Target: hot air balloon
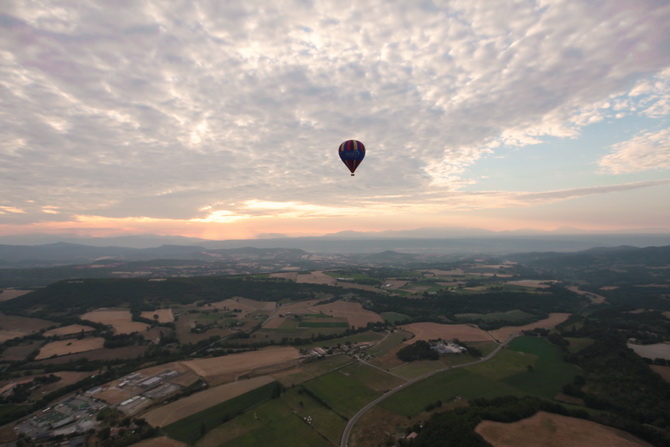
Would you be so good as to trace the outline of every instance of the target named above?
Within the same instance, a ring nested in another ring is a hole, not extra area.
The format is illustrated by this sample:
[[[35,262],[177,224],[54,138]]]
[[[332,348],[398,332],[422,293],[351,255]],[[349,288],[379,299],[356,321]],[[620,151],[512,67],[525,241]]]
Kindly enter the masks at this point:
[[[355,171],[365,157],[365,146],[360,141],[354,140],[348,140],[339,145],[339,155],[341,159],[350,171],[353,177]]]

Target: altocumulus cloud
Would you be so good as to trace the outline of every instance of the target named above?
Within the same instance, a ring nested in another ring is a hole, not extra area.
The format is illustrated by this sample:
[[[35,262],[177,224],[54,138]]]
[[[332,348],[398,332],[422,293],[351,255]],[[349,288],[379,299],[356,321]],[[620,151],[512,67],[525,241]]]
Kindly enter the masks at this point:
[[[0,212],[20,223],[79,215],[214,220],[229,221],[263,212],[274,213],[278,203],[300,215],[348,212],[355,204],[411,208],[424,201],[457,207],[459,199],[486,206],[500,196],[493,191],[487,197],[459,192],[475,181],[467,176],[470,166],[502,146],[527,146],[548,137],[573,138],[588,124],[641,112],[655,118],[668,114],[670,4],[663,1],[490,1],[410,2],[251,1],[91,2],[5,0],[0,7],[0,174],[3,190]],[[644,134],[613,147],[613,153],[600,160],[601,169],[614,173],[654,168],[667,159],[668,130]],[[371,146],[362,175],[342,194],[343,169],[334,150],[346,138],[359,138]]]
[[[659,131],[647,132],[637,136],[627,141],[616,144],[612,147],[612,152],[601,159],[599,163],[600,167],[605,171],[617,174],[641,171],[665,169],[670,169],[670,128]]]

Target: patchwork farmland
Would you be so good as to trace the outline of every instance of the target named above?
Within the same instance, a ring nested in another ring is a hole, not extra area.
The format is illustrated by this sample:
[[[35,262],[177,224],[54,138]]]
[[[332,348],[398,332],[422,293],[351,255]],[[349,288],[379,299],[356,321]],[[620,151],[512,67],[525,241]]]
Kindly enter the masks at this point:
[[[443,418],[461,417],[484,422],[479,425],[460,424],[467,436],[478,432],[495,445],[522,445],[528,432],[539,438],[548,437],[547,427],[556,427],[556,439],[580,438],[588,430],[616,443],[597,421],[637,420],[650,410],[662,422],[667,404],[648,389],[663,390],[664,358],[650,358],[664,338],[657,330],[667,324],[667,314],[653,310],[664,272],[660,266],[644,282],[658,287],[627,286],[608,276],[595,285],[571,277],[571,284],[544,270],[538,273],[513,261],[478,258],[429,266],[425,257],[408,268],[369,264],[355,268],[333,255],[328,266],[310,272],[294,265],[243,276],[182,277],[118,280],[70,280],[6,300],[0,316],[0,329],[14,336],[4,343],[1,357],[5,370],[0,417],[26,414],[26,436],[57,436],[62,428],[38,424],[48,420],[72,430],[89,430],[117,440],[129,432],[154,437],[158,428],[174,442],[201,447],[268,445],[289,445],[369,447],[404,443],[409,434],[424,442]],[[72,390],[101,405],[100,417],[75,423],[58,407]],[[592,377],[609,377],[597,366],[616,357],[619,375],[635,370],[642,381],[621,381],[621,393],[604,381],[593,382]],[[500,408],[505,418],[532,407],[534,411],[497,426],[481,408]],[[647,347],[637,354],[598,332],[615,326],[630,345]],[[649,432],[643,424],[637,433],[621,435],[636,446],[663,430],[656,426]],[[424,340],[431,356],[411,358],[397,353]],[[617,414],[617,403],[624,402],[631,414]],[[461,342],[456,349],[437,340]],[[654,401],[653,408],[629,404]],[[641,298],[626,307],[625,302],[638,294]],[[598,410],[588,406],[594,400],[602,405]],[[105,443],[97,434],[90,442]],[[20,310],[16,300],[27,300]],[[50,403],[38,409],[38,401]]]

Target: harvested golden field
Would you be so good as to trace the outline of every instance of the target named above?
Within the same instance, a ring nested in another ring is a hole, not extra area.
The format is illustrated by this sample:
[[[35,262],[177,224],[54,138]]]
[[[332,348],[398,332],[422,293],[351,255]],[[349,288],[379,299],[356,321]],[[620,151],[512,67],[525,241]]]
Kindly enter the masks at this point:
[[[144,354],[147,350],[147,346],[135,345],[118,348],[106,348],[96,349],[89,351],[81,352],[59,357],[51,358],[40,360],[40,364],[63,364],[75,361],[79,359],[87,359],[91,361],[117,359],[131,359]]]
[[[298,283],[302,283],[321,284],[333,285],[337,282],[335,278],[322,271],[316,271],[311,273],[305,274],[298,274],[295,281]]]
[[[490,331],[490,334],[498,341],[503,342],[513,335],[524,330],[530,330],[537,328],[551,329],[568,319],[570,315],[569,313],[550,313],[548,318],[536,322],[521,326],[509,326]]]
[[[129,334],[133,332],[142,332],[146,331],[149,325],[139,322],[132,321],[132,316],[129,310],[105,310],[104,309],[84,313],[80,318],[83,320],[87,320],[113,326],[115,332],[119,334]]]
[[[57,328],[44,332],[44,337],[59,336],[64,336],[76,334],[80,334],[83,330],[84,333],[91,332],[95,330],[93,327],[84,325],[76,324],[65,326]]]
[[[362,327],[366,327],[369,322],[381,322],[384,320],[377,313],[364,309],[360,303],[354,302],[340,301],[311,307],[312,313],[322,313],[338,318],[346,318],[348,321],[350,326],[355,328]]]
[[[60,356],[77,353],[89,351],[102,348],[104,344],[104,339],[101,337],[96,337],[79,340],[75,339],[67,340],[61,340],[49,343],[42,347],[35,360],[47,359],[55,355],[56,356]]]
[[[2,343],[8,340],[19,337],[23,337],[29,334],[27,334],[23,332],[12,330],[0,330],[0,343]]]
[[[300,357],[298,349],[291,347],[278,347],[211,358],[198,359],[182,362],[182,363],[193,370],[197,374],[202,377],[209,383],[215,385],[233,381],[242,375],[256,373],[260,371],[266,371],[267,374],[275,367],[279,369],[291,363],[295,363]]]
[[[544,412],[539,412],[532,416],[514,423],[504,423],[488,421],[481,422],[476,428],[476,432],[495,447],[534,447],[540,445],[544,447],[562,447],[566,446],[575,447],[647,447],[651,445],[625,432],[590,421]]]
[[[47,320],[37,318],[8,315],[0,313],[0,327],[5,330],[13,330],[29,334],[34,333],[51,326],[57,326],[57,323]]]
[[[145,311],[141,312],[140,316],[147,319],[151,320],[155,320],[161,323],[169,323],[174,322],[174,315],[171,309],[157,309],[153,311]]]
[[[606,298],[604,296],[593,293],[579,289],[579,287],[575,286],[570,286],[566,288],[571,291],[584,296],[590,299],[592,303],[597,304],[602,304],[606,302]]]
[[[72,371],[64,371],[54,372],[53,374],[61,378],[61,380],[57,382],[40,387],[40,391],[43,391],[47,393],[66,386],[71,385],[85,378],[96,374],[98,372],[94,370],[95,371],[84,371],[80,372]]]
[[[412,333],[416,336],[404,343],[411,344],[418,340],[442,339],[449,340],[456,338],[464,342],[473,341],[492,341],[492,337],[485,331],[473,326],[465,324],[443,324],[428,322],[422,323],[414,323],[402,326],[401,329]]]
[[[41,341],[32,340],[28,340],[14,346],[7,347],[0,355],[0,360],[4,362],[8,362],[17,361],[23,360],[35,351],[41,347],[42,343]]]
[[[279,328],[286,319],[287,318],[275,316],[267,320],[263,323],[263,328],[266,329],[275,329]]]
[[[213,387],[151,410],[146,413],[142,416],[149,424],[155,427],[164,427],[184,418],[202,411],[274,381],[275,379],[270,376],[261,376],[253,378],[229,383]]]
[[[31,292],[31,290],[11,289],[2,289],[4,290],[0,290],[0,302],[7,301],[13,299],[17,297]]]
[[[52,326],[56,326],[58,324],[53,322],[36,318],[7,315],[0,313],[0,343],[13,338],[29,335]]]

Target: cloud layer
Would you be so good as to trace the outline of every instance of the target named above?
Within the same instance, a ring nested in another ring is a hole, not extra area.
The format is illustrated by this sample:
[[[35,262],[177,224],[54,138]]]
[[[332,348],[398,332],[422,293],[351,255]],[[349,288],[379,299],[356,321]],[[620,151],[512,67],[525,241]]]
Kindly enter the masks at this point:
[[[615,144],[594,166],[601,176],[670,169],[667,117],[670,109],[670,3],[657,1],[509,1],[393,2],[257,1],[89,2],[9,0],[0,5],[0,223],[68,222],[78,216],[229,222],[256,216],[336,216],[386,210],[413,211],[428,203],[440,207],[490,206],[504,192],[470,193],[468,169],[502,147],[524,147],[550,138],[578,138],[582,129],[595,123],[638,116],[661,121],[661,128],[639,132]],[[335,152],[341,141],[351,138],[365,141],[368,155],[355,179],[350,179]],[[534,197],[555,200],[556,193]]]

